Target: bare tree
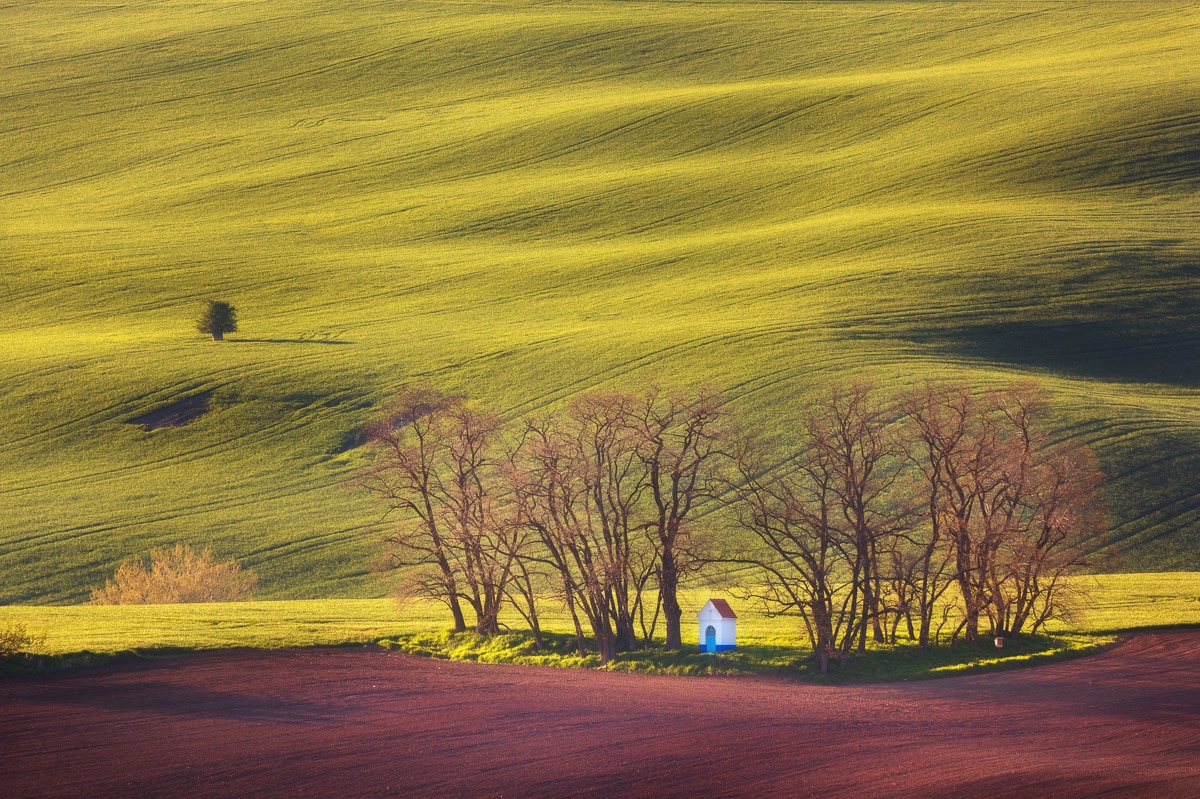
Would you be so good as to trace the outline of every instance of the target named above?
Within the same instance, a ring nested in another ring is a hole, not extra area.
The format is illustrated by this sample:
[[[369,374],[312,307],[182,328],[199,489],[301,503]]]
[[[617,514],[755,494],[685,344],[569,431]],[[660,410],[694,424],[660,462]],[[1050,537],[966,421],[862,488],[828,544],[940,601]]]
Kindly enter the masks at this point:
[[[682,610],[677,599],[681,576],[699,568],[704,561],[697,549],[693,518],[697,506],[711,498],[725,434],[722,425],[724,414],[719,393],[709,386],[700,385],[691,391],[667,390],[652,384],[638,400],[632,418],[638,454],[644,469],[648,492],[650,518],[648,525],[657,543],[657,583],[666,628],[664,649],[680,650]]]
[[[445,602],[451,611],[455,631],[466,631],[466,625],[461,606],[457,574],[450,564],[451,544],[441,527],[439,461],[448,441],[444,413],[451,403],[459,401],[425,384],[402,386],[388,406],[384,416],[368,426],[367,433],[374,457],[373,462],[357,476],[356,484],[375,493],[386,508],[386,514],[398,516],[395,532],[388,540],[392,547],[393,566],[414,568],[415,576],[409,576],[416,591]]]
[[[975,643],[979,636],[979,622],[986,609],[987,597],[984,579],[986,566],[997,540],[990,512],[1003,488],[997,466],[1001,458],[1002,430],[986,399],[977,398],[966,386],[943,386],[931,385],[921,394],[910,397],[906,406],[918,436],[922,470],[931,482],[927,486],[931,511],[930,524],[938,540],[944,535],[954,557],[954,579],[962,606],[962,619],[954,636],[962,633],[966,643]]]
[[[906,421],[903,437],[907,444],[907,454],[918,475],[909,489],[923,511],[923,520],[904,534],[912,550],[901,567],[919,616],[917,642],[922,649],[929,648],[936,608],[965,566],[959,563],[956,542],[961,539],[971,511],[971,503],[966,491],[961,488],[963,465],[970,452],[968,440],[975,405],[973,397],[965,387],[930,383],[904,395],[901,402]]]
[[[602,662],[609,662],[617,653],[635,648],[638,642],[636,621],[641,615],[644,591],[656,564],[655,549],[636,519],[646,481],[629,423],[635,400],[630,394],[606,390],[576,397],[563,417],[528,420],[523,444],[522,467],[514,472],[513,494],[519,501],[521,522],[537,532],[554,569],[575,625],[581,655],[584,647],[581,613],[592,630]]]
[[[834,386],[818,400],[806,419],[807,443],[821,452],[820,460],[829,464],[835,479],[829,484],[840,516],[839,523],[852,548],[851,575],[856,597],[853,601],[861,604],[860,627],[857,632],[859,651],[865,650],[868,625],[872,628],[877,643],[885,640],[882,624],[883,609],[882,598],[884,581],[882,555],[892,549],[892,539],[900,529],[903,513],[892,492],[899,473],[900,460],[896,446],[886,427],[894,414],[890,406],[877,403],[869,384],[857,383],[846,387]]]
[[[1032,384],[1024,384],[993,393],[991,406],[996,417],[1005,428],[996,466],[998,490],[990,495],[991,505],[983,510],[989,529],[988,557],[979,563],[988,600],[987,612],[995,636],[1019,635],[1028,622],[1034,632],[1063,611],[1063,600],[1069,593],[1066,577],[1087,566],[1087,547],[1105,531],[1104,512],[1097,499],[1097,489],[1102,478],[1090,449],[1078,442],[1051,443],[1040,421],[1046,412],[1044,395]]]
[[[518,552],[513,546],[514,529],[503,516],[499,506],[501,486],[494,454],[501,423],[496,415],[475,409],[463,402],[454,402],[447,406],[445,413],[449,436],[445,456],[444,478],[440,482],[438,497],[441,501],[441,527],[452,532],[455,543],[451,550],[456,556],[463,575],[464,597],[474,611],[477,620],[476,633],[491,635],[499,632],[499,614],[504,603]]]
[[[545,561],[536,554],[535,532],[525,525],[517,523],[510,528],[513,534],[511,538],[514,570],[508,586],[508,599],[511,605],[529,626],[537,650],[542,650],[544,643],[540,620],[540,608],[541,598],[549,584],[549,575],[541,566]]]
[[[1086,544],[1104,531],[1103,512],[1095,495],[1101,478],[1090,450],[1081,445],[1050,444],[1041,426],[1046,410],[1043,395],[1031,383],[975,394],[964,386],[931,384],[907,395],[903,402],[910,432],[909,457],[920,473],[926,505],[917,589],[921,614],[920,645],[927,646],[934,605],[943,596],[947,572],[952,572],[963,610],[958,630],[969,644],[978,641],[980,621],[987,618],[995,635],[1019,634],[1027,622],[1038,628],[1061,610],[1061,599],[1067,595],[1067,576],[1085,565]],[[953,569],[945,569],[947,554],[953,558]]]
[[[499,495],[503,488],[497,456],[501,423],[494,414],[475,408],[460,397],[448,396],[424,384],[400,388],[384,416],[368,429],[375,460],[358,475],[357,483],[377,495],[397,524],[390,538],[393,566],[405,569],[413,590],[445,602],[452,612],[455,631],[467,629],[461,604],[467,603],[476,615],[475,631],[488,635],[499,631],[499,617],[520,552],[511,539],[516,528],[504,518]]]
[[[507,554],[512,557],[513,571],[508,586],[508,596],[510,604],[526,622],[534,638],[535,647],[540,650],[544,645],[540,621],[540,604],[543,597],[553,586],[553,563],[546,557],[537,528],[525,522],[523,492],[527,485],[526,475],[522,471],[525,442],[520,440],[507,448],[502,465],[502,475],[510,501],[504,519],[505,528],[502,540]]]
[[[798,614],[804,623],[821,675],[827,674],[832,658],[845,665],[860,624],[861,615],[852,564],[856,556],[852,543],[837,526],[838,502],[835,487],[839,479],[830,450],[812,446],[795,458],[780,460],[772,454],[776,449],[751,432],[741,436],[732,444],[733,476],[728,489],[741,527],[752,535],[756,543],[728,560],[756,567],[762,585],[745,589],[748,595],[761,601],[769,615]]]
[[[1098,500],[1098,489],[1103,477],[1089,448],[1077,443],[1068,443],[1055,447],[1042,458],[1036,474],[1036,499],[1032,504],[1031,524],[1023,539],[1018,540],[1005,559],[1008,578],[1000,586],[1010,594],[1003,604],[1012,614],[1007,617],[997,614],[994,625],[999,634],[1020,636],[1028,623],[1031,634],[1036,634],[1049,620],[1068,618],[1080,594],[1076,582],[1067,579],[1097,564],[1100,557],[1093,551],[1108,529],[1106,512]]]
[[[766,576],[766,591],[758,596],[771,608],[797,610],[805,621],[822,673],[826,673],[831,657],[844,664],[855,644],[864,650],[869,626],[879,641],[886,639],[881,622],[885,611],[884,595],[893,582],[887,569],[906,516],[903,505],[893,495],[902,463],[887,426],[894,413],[888,405],[877,403],[868,384],[857,384],[847,387],[832,387],[810,410],[804,423],[801,454],[774,468],[766,468],[770,459],[752,437],[743,437],[735,448],[736,478],[731,488],[739,504],[741,525],[756,536],[760,545],[742,559],[759,567]]]

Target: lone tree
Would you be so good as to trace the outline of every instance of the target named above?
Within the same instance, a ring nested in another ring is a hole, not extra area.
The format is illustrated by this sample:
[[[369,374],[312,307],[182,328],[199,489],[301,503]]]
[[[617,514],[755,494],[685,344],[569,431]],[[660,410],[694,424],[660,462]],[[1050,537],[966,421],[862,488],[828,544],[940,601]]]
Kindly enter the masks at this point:
[[[236,310],[227,302],[215,300],[210,300],[205,310],[198,320],[197,325],[199,332],[211,335],[214,341],[222,341],[225,333],[237,332],[237,325]]]

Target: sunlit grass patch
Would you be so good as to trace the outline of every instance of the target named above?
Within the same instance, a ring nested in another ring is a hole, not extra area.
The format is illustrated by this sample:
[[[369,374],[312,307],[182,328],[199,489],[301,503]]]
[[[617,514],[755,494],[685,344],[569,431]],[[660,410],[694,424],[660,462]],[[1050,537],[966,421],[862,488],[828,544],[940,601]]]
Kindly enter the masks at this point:
[[[572,668],[584,667],[593,668],[599,665],[599,655],[591,654],[579,657],[574,637],[564,633],[544,633],[542,647],[538,647],[532,634],[525,632],[515,632],[489,637],[473,634],[444,631],[438,633],[426,632],[380,640],[380,645],[386,648],[434,658],[483,663],[501,663]]]
[[[543,612],[544,648],[539,651],[516,617],[505,619],[512,629],[492,638],[448,631],[450,616],[442,604],[416,599],[399,604],[389,599],[351,600],[336,599],[127,606],[0,606],[0,625],[19,624],[39,640],[37,652],[47,668],[73,667],[215,649],[377,645],[418,655],[471,662],[594,668],[601,666],[593,649],[580,659],[570,619],[564,609],[547,602]],[[833,667],[828,681],[876,681],[920,679],[1033,665],[1095,652],[1114,643],[1122,631],[1171,626],[1200,626],[1200,572],[1137,575],[1104,575],[1078,578],[1090,593],[1071,623],[1057,625],[1045,635],[1008,641],[1000,651],[988,641],[978,647],[948,647],[945,641],[925,653],[902,639],[897,645],[870,644],[867,654],[851,659],[845,672]],[[738,614],[739,645],[737,650],[713,655],[698,653],[697,631],[689,616],[720,591],[692,588],[680,593],[685,610],[682,652],[664,652],[658,643],[639,652],[623,653],[604,668],[630,672],[689,675],[750,674],[816,678],[816,670],[798,618],[767,616],[753,605],[732,600]]]
[[[1044,664],[1072,657],[1096,653],[1116,643],[1120,638],[1114,634],[1059,634],[1051,636],[1042,636],[1006,642],[1004,649],[968,660],[928,668],[928,676],[942,676],[1008,669],[1018,667]]]

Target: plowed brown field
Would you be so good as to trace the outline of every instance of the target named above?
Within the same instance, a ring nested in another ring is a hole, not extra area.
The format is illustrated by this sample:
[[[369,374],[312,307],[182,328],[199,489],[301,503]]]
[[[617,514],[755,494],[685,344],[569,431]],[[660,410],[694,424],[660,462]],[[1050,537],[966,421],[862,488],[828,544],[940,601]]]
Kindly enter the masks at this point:
[[[441,662],[382,652],[353,650],[243,651],[190,656],[142,666],[0,683],[0,794],[7,797],[196,796],[230,797],[501,796],[1094,797],[1200,797],[1200,631],[1146,633],[1100,656],[1022,671],[909,684],[827,687],[758,679],[678,678]]]

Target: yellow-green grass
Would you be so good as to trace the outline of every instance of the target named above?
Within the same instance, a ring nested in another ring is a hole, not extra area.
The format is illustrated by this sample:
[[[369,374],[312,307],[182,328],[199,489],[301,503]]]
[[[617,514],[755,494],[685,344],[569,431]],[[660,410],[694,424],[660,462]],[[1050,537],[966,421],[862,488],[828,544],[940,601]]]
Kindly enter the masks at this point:
[[[39,654],[71,657],[85,651],[105,655],[134,651],[219,649],[243,647],[273,648],[365,644],[391,640],[446,641],[439,633],[449,628],[449,616],[444,607],[428,600],[410,600],[400,604],[390,599],[322,599],[174,605],[109,606],[0,606],[0,625],[19,622],[34,634],[46,633]],[[1077,578],[1086,598],[1069,624],[1056,624],[1052,631],[1058,639],[1053,646],[1039,645],[1037,653],[1091,649],[1112,642],[1116,633],[1150,627],[1200,625],[1200,573],[1149,573],[1133,575],[1102,575]],[[755,664],[788,667],[808,657],[808,641],[796,617],[767,617],[757,605],[735,599],[740,646],[758,656]],[[566,612],[548,602],[542,623],[546,631],[567,639],[573,629]],[[681,594],[688,620],[717,589],[693,588]],[[993,657],[970,652],[946,657],[957,658],[947,671]],[[699,642],[693,623],[683,625],[684,645],[691,648]],[[524,626],[514,615],[507,620],[516,632]],[[1014,654],[1013,660],[1024,663],[1030,653]],[[477,650],[471,659],[488,659]],[[503,646],[493,645],[492,653],[503,652]]]
[[[378,596],[368,502],[343,487],[362,454],[347,444],[396,384],[422,377],[497,405],[509,417],[641,375],[716,382],[748,418],[783,431],[793,426],[806,396],[829,381],[865,377],[895,389],[929,377],[957,377],[982,385],[1036,376],[1051,390],[1062,432],[1094,444],[1108,473],[1118,570],[1200,569],[1200,427],[1199,362],[1200,10],[1190,3],[732,3],[545,2],[65,4],[45,0],[0,8],[0,296],[0,602],[77,603],[122,560],[177,541],[207,546],[256,570],[264,599]],[[203,390],[214,390],[213,411],[188,427],[147,432],[125,420]],[[194,333],[192,321],[210,296],[237,306],[243,330],[219,346]]]

